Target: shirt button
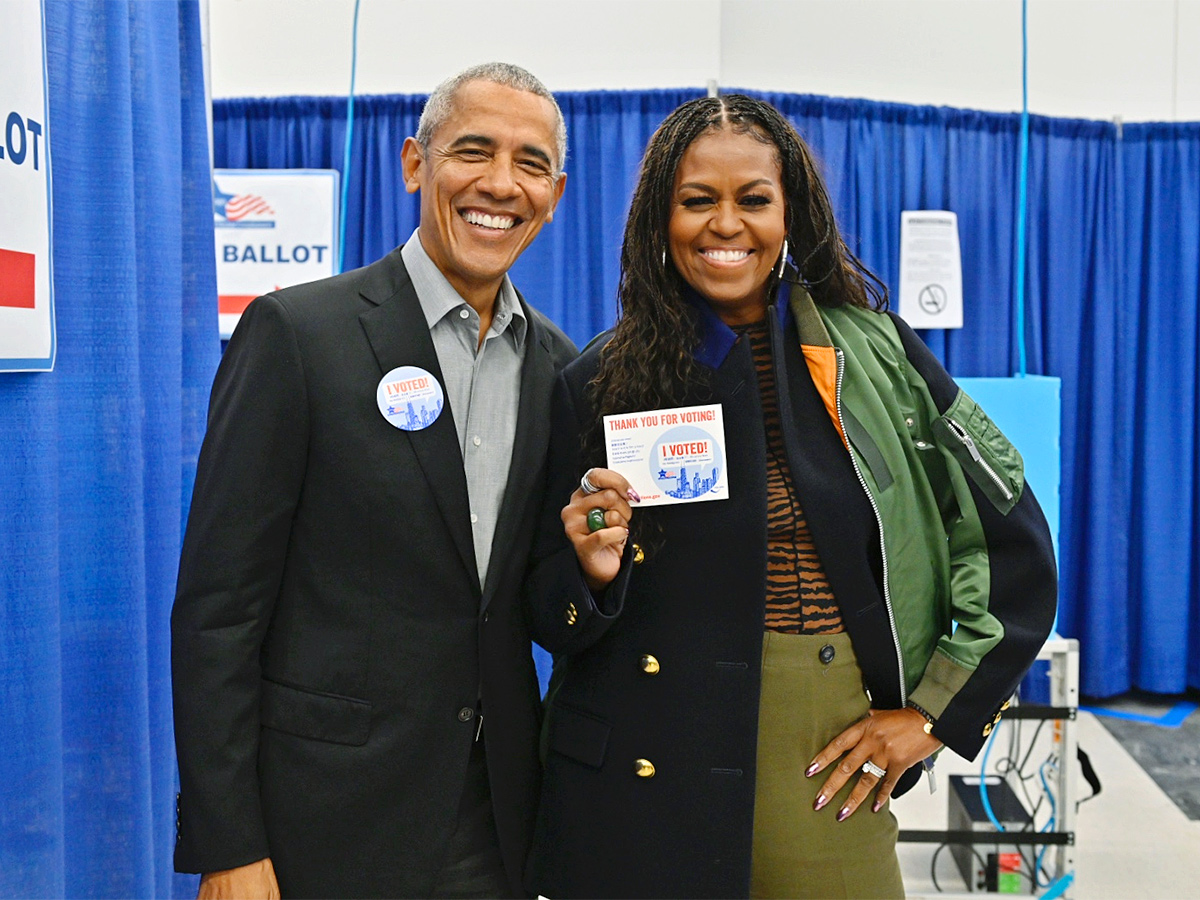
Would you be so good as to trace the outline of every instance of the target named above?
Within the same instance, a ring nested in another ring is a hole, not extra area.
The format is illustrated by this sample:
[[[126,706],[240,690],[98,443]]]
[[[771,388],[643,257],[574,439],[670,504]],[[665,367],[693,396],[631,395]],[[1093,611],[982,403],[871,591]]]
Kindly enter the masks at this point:
[[[477,514],[472,513],[470,516],[470,520],[472,524],[474,524],[478,522],[478,518]]]
[[[460,722],[468,722],[474,717],[474,710],[468,707],[462,707],[458,713],[458,718]]]
[[[477,447],[481,445],[482,442],[480,436],[473,436],[472,441],[473,445]]]
[[[470,314],[467,309],[461,309],[459,313],[460,319],[468,319]]]

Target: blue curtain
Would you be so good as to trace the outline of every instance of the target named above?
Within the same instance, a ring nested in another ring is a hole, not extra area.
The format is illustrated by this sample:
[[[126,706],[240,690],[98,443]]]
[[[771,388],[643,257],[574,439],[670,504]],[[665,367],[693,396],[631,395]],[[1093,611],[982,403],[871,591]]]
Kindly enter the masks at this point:
[[[1058,376],[1063,381],[1060,631],[1081,639],[1083,690],[1091,696],[1110,696],[1134,687],[1172,694],[1200,685],[1200,584],[1197,455],[1197,292],[1200,279],[1200,125],[1115,126],[1108,123],[1035,117],[1031,119],[1025,333],[1028,373]],[[922,335],[952,373],[962,376],[1006,376],[1018,370],[1014,289],[1019,141],[1018,115],[749,91],[772,102],[792,120],[820,157],[848,242],[895,292],[898,283],[900,211],[942,207],[958,213],[967,301],[964,329]],[[568,188],[558,215],[517,265],[513,276],[525,293],[581,344],[612,323],[623,220],[645,142],[666,113],[699,91],[566,92],[559,95],[569,129]],[[416,220],[416,202],[400,187],[398,151],[404,136],[413,133],[423,97],[370,97],[357,101],[346,266],[376,259],[408,235]],[[226,167],[341,166],[345,100],[282,99],[216,102],[216,165]]]
[[[0,375],[0,794],[0,897],[169,897],[173,890],[175,768],[170,707],[168,624],[184,518],[218,350],[211,198],[198,3],[48,2],[46,20],[52,154],[58,358],[53,374]]]
[[[1122,387],[1127,433],[1122,448],[1129,455],[1128,546],[1130,558],[1128,606],[1113,608],[1123,616],[1123,644],[1113,645],[1105,662],[1150,690],[1171,691],[1185,678],[1192,687],[1200,686],[1200,429],[1197,419],[1200,367],[1200,123],[1125,125],[1120,159],[1127,213],[1123,243],[1124,287],[1129,303],[1119,331],[1130,378]],[[1129,657],[1120,655],[1125,644],[1136,649]]]

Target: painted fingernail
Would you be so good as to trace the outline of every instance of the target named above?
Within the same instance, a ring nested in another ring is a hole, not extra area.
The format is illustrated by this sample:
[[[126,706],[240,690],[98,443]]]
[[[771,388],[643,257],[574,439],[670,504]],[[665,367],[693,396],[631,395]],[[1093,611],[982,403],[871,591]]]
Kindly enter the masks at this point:
[[[640,502],[641,498],[637,491],[630,487],[627,492],[627,496],[630,501],[636,503]]]
[[[828,799],[822,794],[818,795],[814,804],[814,811],[819,811],[828,803]]]
[[[872,806],[872,813],[878,813],[883,806],[885,802],[878,800]]]
[[[848,818],[851,813],[850,807],[843,807],[837,815],[836,820],[839,822],[841,822]]]
[[[819,766],[817,762],[813,762],[805,771],[805,776],[810,777],[815,774],[818,770]]]

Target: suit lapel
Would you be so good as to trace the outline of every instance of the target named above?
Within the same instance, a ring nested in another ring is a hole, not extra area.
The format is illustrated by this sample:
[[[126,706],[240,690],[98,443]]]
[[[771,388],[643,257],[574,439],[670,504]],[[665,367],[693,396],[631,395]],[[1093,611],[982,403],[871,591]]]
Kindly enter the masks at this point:
[[[360,291],[366,300],[378,305],[360,315],[360,321],[379,365],[381,377],[396,367],[407,365],[418,366],[433,374],[444,387],[445,383],[423,311],[397,248],[375,266]],[[399,431],[410,443],[465,566],[472,573],[471,584],[478,584],[477,565],[469,519],[469,500],[461,452],[448,396],[442,413],[432,425],[420,431]]]
[[[486,608],[507,565],[515,536],[520,530],[520,517],[538,512],[527,508],[527,501],[541,476],[549,437],[549,417],[550,397],[556,373],[548,344],[548,337],[522,298],[529,327],[525,356],[522,366],[519,404],[512,460],[494,537],[483,601]]]

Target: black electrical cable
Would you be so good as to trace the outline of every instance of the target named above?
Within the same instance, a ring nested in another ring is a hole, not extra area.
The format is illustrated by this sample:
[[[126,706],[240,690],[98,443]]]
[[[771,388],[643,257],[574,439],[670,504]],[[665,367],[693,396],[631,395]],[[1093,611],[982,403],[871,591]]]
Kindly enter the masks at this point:
[[[949,846],[949,842],[944,842],[937,847],[932,856],[930,873],[932,882],[935,888],[940,894],[943,890],[938,882],[936,874],[936,864],[938,856],[942,850]]]

